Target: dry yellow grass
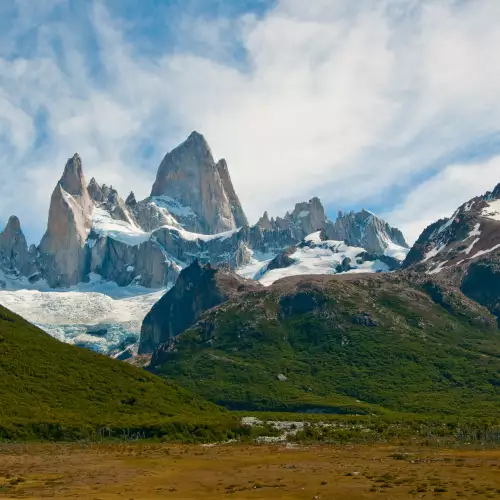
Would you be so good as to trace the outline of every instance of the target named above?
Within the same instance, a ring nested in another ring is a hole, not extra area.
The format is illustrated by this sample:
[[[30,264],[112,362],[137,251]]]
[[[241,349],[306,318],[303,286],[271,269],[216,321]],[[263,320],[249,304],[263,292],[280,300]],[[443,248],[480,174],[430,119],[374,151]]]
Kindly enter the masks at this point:
[[[317,446],[299,447],[226,445],[211,447],[143,444],[128,445],[94,445],[86,448],[76,445],[4,445],[0,450],[0,498],[78,498],[98,500],[125,499],[183,499],[188,500],[230,498],[235,499],[343,499],[403,499],[412,498],[475,499],[500,497],[500,451],[467,451],[426,449],[414,447],[400,448],[392,446]]]

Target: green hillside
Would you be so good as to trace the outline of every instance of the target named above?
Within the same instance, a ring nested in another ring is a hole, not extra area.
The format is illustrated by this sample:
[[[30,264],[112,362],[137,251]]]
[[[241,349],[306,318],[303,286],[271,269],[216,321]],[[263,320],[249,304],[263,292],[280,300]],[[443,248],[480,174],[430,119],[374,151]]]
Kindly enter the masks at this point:
[[[116,436],[139,432],[144,436],[155,435],[184,435],[201,438],[219,432],[226,432],[225,427],[229,419],[225,410],[206,402],[202,398],[131,365],[110,359],[92,352],[59,342],[42,331],[4,308],[0,306],[0,439],[26,437],[69,439],[86,436],[98,431]]]
[[[488,312],[459,293],[433,282],[396,274],[388,275],[290,278],[279,282],[267,289],[235,299],[205,314],[197,325],[179,336],[175,350],[156,352],[152,365],[159,373],[217,403],[232,409],[259,410],[318,410],[344,413],[403,412],[458,415],[494,415],[500,410],[500,334],[495,320]]]

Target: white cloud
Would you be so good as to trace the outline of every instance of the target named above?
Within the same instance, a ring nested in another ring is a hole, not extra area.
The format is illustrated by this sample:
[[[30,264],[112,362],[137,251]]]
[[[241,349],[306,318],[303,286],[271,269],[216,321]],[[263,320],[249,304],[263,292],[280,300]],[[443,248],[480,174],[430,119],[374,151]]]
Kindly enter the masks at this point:
[[[409,189],[417,180],[430,175],[437,162],[500,128],[500,61],[498,57],[500,5],[496,0],[457,1],[453,0],[362,0],[355,2],[348,0],[278,0],[275,7],[261,18],[246,14],[236,19],[199,19],[165,20],[165,30],[177,30],[183,47],[171,53],[168,47],[158,56],[140,53],[100,2],[94,3],[91,20],[98,41],[100,61],[108,76],[95,78],[82,51],[78,22],[46,24],[38,29],[38,52],[21,60],[0,59],[0,134],[15,150],[15,154],[1,155],[0,172],[12,174],[0,189],[0,213],[4,219],[13,211],[40,233],[46,220],[39,221],[66,159],[76,151],[82,155],[86,173],[115,186],[125,195],[132,187],[140,197],[147,195],[161,154],[146,163],[137,152],[140,141],[153,142],[164,154],[195,129],[205,134],[216,156],[227,158],[234,183],[251,220],[266,209],[280,215],[295,202],[317,194],[330,206],[385,204],[389,222],[400,224],[412,240],[429,218],[449,208],[440,200],[427,199],[423,207],[435,202],[436,210],[423,211],[415,199],[429,189],[446,189],[449,172],[459,170],[474,180],[478,165],[445,166],[433,179]],[[41,108],[47,112],[50,136],[34,154],[34,117]],[[394,188],[411,193],[397,210],[390,210],[389,192]],[[472,182],[455,182],[451,201],[468,199]],[[246,54],[245,64],[236,64],[230,55],[236,43]],[[32,205],[26,206],[25,191],[34,178],[37,182]],[[54,51],[52,41],[64,40],[62,56]],[[62,3],[52,0],[38,17]],[[487,187],[491,184],[498,172],[490,167]],[[486,181],[476,185],[484,191]]]

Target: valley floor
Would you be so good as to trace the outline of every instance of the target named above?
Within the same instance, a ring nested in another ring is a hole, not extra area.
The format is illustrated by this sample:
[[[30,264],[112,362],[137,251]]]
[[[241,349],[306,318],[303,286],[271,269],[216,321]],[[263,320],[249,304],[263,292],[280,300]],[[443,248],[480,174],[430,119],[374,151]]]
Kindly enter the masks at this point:
[[[372,499],[441,498],[445,499],[474,498],[498,498],[500,491],[500,450],[488,451],[436,449],[413,446],[313,446],[301,447],[232,445],[204,446],[197,445],[181,446],[139,443],[134,444],[66,445],[44,444],[22,445],[0,445],[0,498],[78,498],[107,500],[116,499],[216,499],[223,498],[246,499]]]

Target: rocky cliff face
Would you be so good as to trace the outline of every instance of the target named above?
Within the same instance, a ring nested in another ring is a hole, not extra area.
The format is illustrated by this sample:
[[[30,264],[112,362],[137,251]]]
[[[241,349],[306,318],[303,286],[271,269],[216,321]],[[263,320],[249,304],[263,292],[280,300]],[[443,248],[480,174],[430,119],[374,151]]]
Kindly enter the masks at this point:
[[[84,280],[86,276],[86,243],[91,224],[91,216],[93,208],[93,204],[88,192],[82,168],[82,161],[76,153],[66,164],[63,175],[56,186],[51,198],[47,230],[40,244],[40,264],[43,276],[52,287],[69,286],[74,285]]]
[[[425,229],[410,251],[403,265],[407,269],[423,274],[434,275],[442,281],[460,287],[467,296],[485,306],[498,317],[500,317],[500,275],[498,270],[500,262],[500,184],[494,190],[467,202],[458,208],[450,218],[437,221]]]
[[[439,220],[426,228],[411,249],[403,265],[404,268],[410,268],[432,274],[441,274],[446,271],[454,272],[457,267],[466,268],[477,259],[485,257],[493,258],[499,253],[500,245],[500,184],[493,191],[477,197],[461,205],[450,218]]]
[[[33,245],[28,249],[26,239],[22,231],[19,219],[15,216],[11,216],[5,228],[0,234],[0,262],[2,267],[8,271],[20,274],[27,277],[31,277],[37,271],[36,260],[36,249]]]
[[[232,183],[227,163],[225,159],[221,159],[216,165],[217,171],[220,177],[225,192],[227,196],[234,219],[236,227],[248,226],[248,221]]]
[[[203,136],[197,132],[193,132],[184,143],[166,155],[159,167],[156,179],[150,196],[160,198],[175,218],[189,231],[206,234],[213,234],[234,229],[241,223],[247,222],[231,182],[226,163],[221,161],[216,165],[208,144]]]
[[[393,244],[403,248],[409,248],[401,232],[397,229],[392,227],[384,221],[380,219],[370,212],[363,209],[362,211],[357,213],[351,212],[346,214],[340,213],[334,224],[327,226],[327,233],[330,239],[338,239],[346,241],[347,244],[365,248],[368,252],[378,254],[383,254],[390,250]]]
[[[375,263],[393,242],[405,243],[400,233],[367,212],[341,217],[335,224],[327,219],[323,205],[317,197],[298,204],[282,218],[270,219],[266,212],[255,226],[250,227],[233,186],[226,161],[215,162],[204,137],[194,131],[184,143],[164,157],[150,196],[138,202],[132,191],[124,201],[113,187],[98,183],[93,177],[86,186],[81,158],[76,154],[68,160],[63,174],[52,195],[47,230],[38,248],[28,250],[17,220],[12,218],[0,239],[1,262],[5,269],[14,270],[24,276],[43,276],[51,287],[68,287],[89,279],[90,272],[121,285],[138,284],[152,288],[172,286],[181,271],[195,259],[205,263],[237,269],[245,276],[257,279],[262,276],[269,261],[279,256],[271,266],[276,268],[289,261],[279,255],[287,248],[299,246],[306,236],[321,230],[325,237],[348,241],[350,245],[366,246],[356,251],[368,250]],[[333,263],[333,269],[315,266],[325,272],[336,272],[339,264],[344,273],[357,266],[351,255],[349,265],[336,262],[338,241],[326,248],[317,248],[322,260]],[[299,272],[297,265],[290,272]]]
[[[152,353],[158,346],[167,343],[177,335],[196,322],[202,313],[224,302],[237,295],[253,290],[260,289],[260,285],[252,281],[246,280],[232,273],[228,273],[220,269],[213,268],[210,264],[203,265],[196,260],[181,272],[173,288],[162,297],[153,307],[144,320],[141,333],[139,353],[143,354]]]
[[[310,234],[321,230],[325,232],[327,239],[340,241],[344,241],[348,246],[361,247],[370,253],[378,255],[388,255],[400,260],[404,260],[408,246],[401,231],[391,226],[368,211],[344,213],[340,212],[335,222],[329,220],[326,215],[325,210],[320,200],[315,197],[307,202],[297,203],[293,211],[286,214],[284,218],[270,219],[267,212],[257,221],[257,226],[264,230],[271,230],[275,229],[288,230],[297,243]]]
[[[297,203],[294,209],[291,213],[287,212],[283,218],[279,217],[275,219],[269,219],[267,210],[257,223],[257,226],[264,230],[286,230],[290,232],[293,237],[297,242],[301,240],[309,234],[325,228],[328,222],[324,208],[319,198],[316,197],[306,202]]]

